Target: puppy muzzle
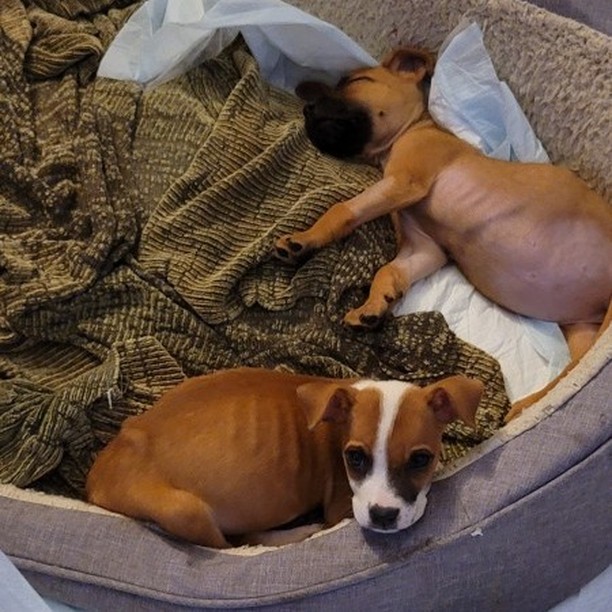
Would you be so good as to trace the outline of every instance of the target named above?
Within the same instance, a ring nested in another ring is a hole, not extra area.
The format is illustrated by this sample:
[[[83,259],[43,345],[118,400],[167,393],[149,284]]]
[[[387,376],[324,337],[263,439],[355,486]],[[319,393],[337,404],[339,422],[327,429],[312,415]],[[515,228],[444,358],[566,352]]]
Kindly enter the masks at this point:
[[[315,101],[307,103],[304,107],[305,126],[306,132],[313,145],[323,153],[339,158],[353,157],[359,155],[371,138],[372,132],[372,126],[370,116],[367,110],[357,105],[335,97],[322,97]]]
[[[427,496],[430,487],[426,486],[418,494],[415,499],[409,502],[389,491],[372,495],[365,491],[356,493],[352,499],[354,517],[362,528],[381,533],[394,533],[405,529],[415,523],[423,516],[427,503]]]

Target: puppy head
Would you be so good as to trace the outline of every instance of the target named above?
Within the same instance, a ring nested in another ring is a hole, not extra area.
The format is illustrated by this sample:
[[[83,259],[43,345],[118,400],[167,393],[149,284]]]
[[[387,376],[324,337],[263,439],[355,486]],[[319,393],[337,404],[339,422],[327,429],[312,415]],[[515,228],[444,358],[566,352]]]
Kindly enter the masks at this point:
[[[332,383],[309,383],[298,390],[298,395],[304,407],[310,429],[322,421],[330,421],[342,429],[341,442],[346,473],[353,493],[352,504],[355,518],[362,527],[376,531],[391,533],[407,528],[422,516],[427,502],[427,495],[441,451],[442,432],[447,424],[458,418],[472,426],[483,389],[482,383],[462,376],[454,376],[423,388],[399,381],[360,381],[349,386]]]
[[[421,117],[426,108],[426,98],[422,83],[433,73],[434,59],[428,52],[412,48],[403,48],[395,51],[385,58],[382,64],[374,68],[357,70],[340,80],[335,89],[318,82],[304,82],[297,86],[296,94],[305,101],[304,111],[306,132],[313,143],[320,151],[341,158],[361,155],[367,158],[375,156],[389,148],[399,134]]]

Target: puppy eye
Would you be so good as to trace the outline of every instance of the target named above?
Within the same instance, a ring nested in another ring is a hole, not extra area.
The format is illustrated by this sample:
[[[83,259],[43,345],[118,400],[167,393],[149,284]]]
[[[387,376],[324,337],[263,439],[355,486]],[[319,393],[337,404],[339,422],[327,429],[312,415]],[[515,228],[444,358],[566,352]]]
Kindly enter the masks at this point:
[[[426,467],[432,462],[433,456],[429,451],[422,450],[418,450],[411,454],[405,467],[410,470],[415,470],[422,469]]]
[[[371,460],[367,453],[362,448],[349,448],[344,453],[347,466],[356,472],[361,473],[365,472],[370,468]]]

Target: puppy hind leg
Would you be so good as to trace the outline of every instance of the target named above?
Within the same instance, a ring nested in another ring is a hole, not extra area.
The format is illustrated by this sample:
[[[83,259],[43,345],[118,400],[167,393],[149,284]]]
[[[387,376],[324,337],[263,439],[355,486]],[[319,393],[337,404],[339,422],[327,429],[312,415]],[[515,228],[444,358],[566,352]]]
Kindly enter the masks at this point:
[[[227,548],[231,546],[220,530],[213,515],[211,508],[202,500],[189,492],[168,487],[164,491],[162,497],[158,497],[156,501],[156,507],[151,510],[151,518],[169,533],[194,543],[213,548]]]
[[[572,361],[578,361],[589,349],[593,344],[598,334],[599,325],[586,323],[573,324],[561,326],[561,328],[567,343]]]
[[[204,501],[189,492],[175,488],[160,479],[142,476],[138,481],[107,494],[102,505],[108,509],[142,520],[154,522],[167,532],[182,539],[205,546],[216,548],[226,548],[230,546],[218,527],[210,508]]]
[[[566,339],[570,351],[571,361],[558,376],[541,389],[513,403],[511,409],[505,417],[506,424],[520,415],[522,411],[541,399],[552,389],[556,386],[558,382],[570,373],[579,362],[579,361],[597,340],[607,329],[612,321],[612,302],[611,302],[604,320],[601,325],[582,323],[562,326],[562,330]]]

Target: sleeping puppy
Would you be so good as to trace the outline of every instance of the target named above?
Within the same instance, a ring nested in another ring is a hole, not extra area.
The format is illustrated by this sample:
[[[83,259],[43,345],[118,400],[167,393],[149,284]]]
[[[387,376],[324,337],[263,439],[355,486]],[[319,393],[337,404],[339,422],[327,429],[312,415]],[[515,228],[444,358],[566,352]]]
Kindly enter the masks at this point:
[[[320,151],[341,158],[357,156],[383,167],[383,179],[353,198],[333,205],[310,229],[281,237],[275,244],[275,255],[284,260],[296,260],[309,252],[348,235],[359,225],[385,214],[392,214],[398,240],[398,255],[375,274],[367,302],[346,314],[345,321],[349,326],[371,328],[379,324],[395,302],[416,282],[442,267],[450,257],[482,295],[519,314],[560,323],[568,342],[573,365],[588,349],[610,321],[612,286],[612,213],[608,204],[571,171],[548,164],[506,162],[486,157],[469,144],[436,125],[428,113],[425,82],[433,72],[433,56],[419,49],[403,48],[392,52],[379,67],[354,71],[332,88],[317,82],[303,82],[295,92],[306,101],[304,112],[307,135]],[[511,417],[544,394],[544,390],[516,405]]]

